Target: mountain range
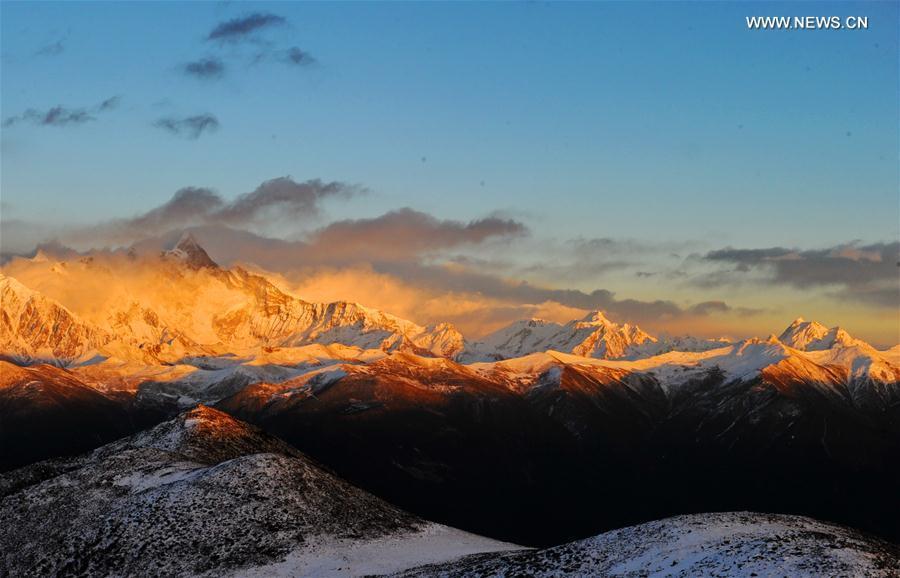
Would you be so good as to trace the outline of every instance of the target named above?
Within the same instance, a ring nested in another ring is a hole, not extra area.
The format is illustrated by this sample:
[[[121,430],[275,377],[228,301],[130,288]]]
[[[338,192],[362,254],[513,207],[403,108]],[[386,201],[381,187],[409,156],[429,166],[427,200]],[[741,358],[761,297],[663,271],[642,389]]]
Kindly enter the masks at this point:
[[[153,254],[125,251],[69,256],[42,254],[7,262],[0,275],[0,470],[14,471],[16,480],[30,470],[57,471],[40,460],[65,460],[169,421],[203,403],[260,428],[342,479],[422,519],[511,543],[546,547],[677,514],[740,510],[801,514],[842,523],[895,540],[899,539],[900,433],[900,345],[881,351],[839,329],[798,318],[778,335],[741,340],[654,336],[629,323],[616,324],[599,311],[563,324],[533,319],[519,321],[477,341],[468,341],[450,324],[423,326],[352,302],[307,302],[264,273],[218,266],[194,238],[186,234],[171,248]]]
[[[363,349],[412,350],[450,357],[463,349],[463,338],[449,323],[428,328],[358,304],[345,302],[310,303],[284,292],[264,277],[239,268],[220,269],[191,235],[187,234],[171,249],[155,257],[138,257],[132,252],[96,259],[88,256],[72,261],[56,261],[41,253],[30,260],[16,259],[6,267],[8,275],[0,276],[0,296],[4,304],[4,316],[0,325],[0,340],[5,354],[30,363],[42,361],[62,365],[81,364],[98,356],[146,363],[171,364],[188,357],[240,354],[266,347],[288,347],[317,343],[338,343]]]

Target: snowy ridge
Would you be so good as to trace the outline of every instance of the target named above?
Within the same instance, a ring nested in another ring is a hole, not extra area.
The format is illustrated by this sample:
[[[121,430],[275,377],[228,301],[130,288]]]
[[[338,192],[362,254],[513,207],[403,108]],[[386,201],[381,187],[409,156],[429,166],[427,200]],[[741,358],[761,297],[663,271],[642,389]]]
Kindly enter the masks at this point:
[[[564,576],[648,576],[715,577],[785,576],[815,578],[822,576],[866,576],[872,578],[897,576],[900,571],[900,548],[847,528],[799,516],[736,512],[702,514],[674,517],[604,533],[588,539],[541,550],[471,556],[450,564],[425,566],[397,574],[406,577],[496,577],[531,576],[537,578]]]
[[[660,354],[671,350],[688,351],[702,351],[726,345],[720,340],[704,340],[690,337],[672,338],[655,338],[634,325],[626,323],[621,325],[611,321],[600,311],[593,311],[581,319],[562,324],[536,319],[518,321],[487,336],[481,341],[474,343],[460,355],[460,359],[469,362],[508,359],[550,350],[558,351],[580,356],[603,359],[636,359]]]
[[[776,366],[788,358],[796,362],[779,367],[782,372],[794,370],[792,378],[799,382],[812,381],[826,375],[829,382],[837,380],[855,388],[863,388],[874,383],[887,384],[900,391],[900,368],[891,357],[868,346],[837,346],[832,349],[810,352],[794,349],[772,336],[765,340],[754,338],[716,348],[692,352],[675,351],[633,360],[613,360],[590,358],[553,350],[501,361],[475,363],[470,366],[485,375],[501,376],[522,383],[530,382],[553,366],[573,366],[606,368],[653,375],[667,392],[689,381],[699,379],[713,371],[721,372],[724,382],[748,381],[759,377],[764,369]]]
[[[183,358],[181,364],[166,366],[144,366],[114,359],[70,369],[83,381],[102,392],[126,392],[169,403],[176,399],[179,407],[189,407],[199,402],[212,403],[235,393],[252,384],[265,383],[269,392],[280,391],[279,396],[294,395],[304,390],[299,384],[325,385],[318,374],[340,371],[342,376],[359,373],[392,375],[411,383],[470,380],[480,379],[515,392],[524,393],[539,384],[558,383],[562,368],[569,366],[593,371],[599,376],[614,371],[651,376],[665,392],[672,394],[684,384],[703,379],[712,373],[721,374],[723,383],[753,380],[762,377],[774,383],[792,383],[847,388],[855,401],[870,405],[889,404],[900,396],[900,367],[891,356],[868,347],[854,346],[815,351],[797,351],[772,336],[765,340],[751,339],[717,348],[694,352],[673,351],[635,360],[610,360],[587,357],[551,350],[506,360],[463,364],[441,357],[427,357],[405,349],[389,352],[379,349],[313,344],[300,347],[263,349],[260,353],[243,356]]]

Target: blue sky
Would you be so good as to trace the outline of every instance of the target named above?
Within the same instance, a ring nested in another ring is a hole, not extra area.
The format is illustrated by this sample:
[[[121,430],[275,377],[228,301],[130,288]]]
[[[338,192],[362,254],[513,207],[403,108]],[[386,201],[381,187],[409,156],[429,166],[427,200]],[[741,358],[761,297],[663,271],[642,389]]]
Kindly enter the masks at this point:
[[[3,218],[59,224],[85,224],[142,213],[166,201],[182,186],[204,186],[230,199],[273,177],[336,180],[366,186],[368,195],[326,204],[327,218],[371,218],[404,206],[444,218],[466,221],[498,212],[526,223],[535,239],[624,238],[659,244],[697,243],[702,246],[826,248],[853,241],[892,242],[898,237],[898,3],[618,3],[2,3],[2,118],[57,106],[90,108],[115,95],[121,98],[118,108],[96,114],[96,121],[60,127],[17,122],[1,131]],[[754,15],[868,15],[868,31],[749,31],[743,18]],[[272,13],[286,20],[236,44],[210,42],[206,37],[217,24],[253,13]],[[159,118],[213,114],[222,126],[195,139],[181,138],[153,125]],[[221,79],[199,79],[183,73],[184,63],[214,56],[226,65]],[[296,45],[316,60],[307,67],[279,62],[281,52]]]

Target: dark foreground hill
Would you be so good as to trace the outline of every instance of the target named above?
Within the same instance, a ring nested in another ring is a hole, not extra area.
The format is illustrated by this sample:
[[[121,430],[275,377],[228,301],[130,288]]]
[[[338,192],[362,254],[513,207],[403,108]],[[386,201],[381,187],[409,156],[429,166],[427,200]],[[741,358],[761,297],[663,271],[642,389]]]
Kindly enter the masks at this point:
[[[201,406],[156,427],[75,458],[44,462],[0,475],[0,576],[106,575],[207,575],[240,574],[339,575],[393,571],[423,563],[451,559],[466,554],[507,549],[515,547],[419,519],[331,475],[288,445],[218,411]]]

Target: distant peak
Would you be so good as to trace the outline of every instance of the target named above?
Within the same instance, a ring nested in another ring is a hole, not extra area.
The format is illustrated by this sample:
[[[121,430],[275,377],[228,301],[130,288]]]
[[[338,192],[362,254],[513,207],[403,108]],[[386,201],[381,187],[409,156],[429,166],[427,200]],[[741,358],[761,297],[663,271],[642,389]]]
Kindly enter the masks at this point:
[[[590,323],[600,325],[606,325],[612,322],[605,316],[603,312],[599,310],[595,310],[586,315],[586,316],[580,320],[585,323]]]
[[[167,256],[179,259],[192,269],[211,268],[218,268],[218,264],[213,261],[191,233],[186,230],[174,247],[164,253]]]
[[[205,254],[205,250],[201,246],[195,237],[190,232],[186,231],[181,235],[178,241],[172,249],[174,251],[179,251],[177,250],[188,252],[195,251],[199,251]]]
[[[176,244],[176,248],[183,245],[190,245],[199,246],[198,242],[191,232],[187,231],[184,231]]]
[[[779,336],[779,340],[785,344],[795,349],[807,351],[823,350],[854,345],[867,345],[863,342],[855,339],[840,327],[829,328],[822,324],[815,321],[805,321],[799,317]]]

